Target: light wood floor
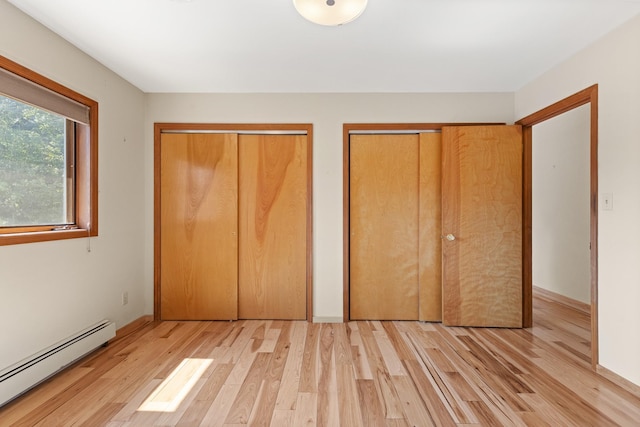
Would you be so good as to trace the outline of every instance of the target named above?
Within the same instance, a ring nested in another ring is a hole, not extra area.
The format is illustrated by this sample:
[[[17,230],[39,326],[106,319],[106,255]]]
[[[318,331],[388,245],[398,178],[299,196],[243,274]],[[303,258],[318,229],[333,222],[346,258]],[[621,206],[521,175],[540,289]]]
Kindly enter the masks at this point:
[[[537,298],[534,304],[535,328],[524,330],[447,328],[435,323],[357,321],[346,324],[311,324],[304,322],[263,321],[146,323],[129,335],[114,342],[0,410],[0,425],[41,426],[233,426],[254,425],[293,426],[375,426],[486,425],[577,426],[640,425],[640,399],[591,371],[589,360],[589,318],[584,313]]]

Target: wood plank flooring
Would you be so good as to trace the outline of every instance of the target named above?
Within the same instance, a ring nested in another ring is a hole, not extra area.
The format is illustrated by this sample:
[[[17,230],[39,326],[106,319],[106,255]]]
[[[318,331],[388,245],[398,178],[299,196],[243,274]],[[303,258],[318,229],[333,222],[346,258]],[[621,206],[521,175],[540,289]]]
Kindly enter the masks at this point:
[[[297,426],[591,426],[640,426],[640,398],[591,371],[589,357],[589,319],[586,313],[540,298],[534,300],[534,328],[521,330],[499,329],[448,328],[432,323],[363,321],[340,324],[312,324],[300,321],[172,322],[147,323],[91,355],[0,410],[0,426]]]

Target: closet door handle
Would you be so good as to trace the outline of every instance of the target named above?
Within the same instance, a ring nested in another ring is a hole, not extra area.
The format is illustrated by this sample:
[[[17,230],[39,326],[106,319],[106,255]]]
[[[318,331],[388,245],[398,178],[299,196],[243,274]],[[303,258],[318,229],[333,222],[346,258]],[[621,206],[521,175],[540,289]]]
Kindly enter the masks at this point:
[[[457,238],[452,234],[447,234],[446,236],[442,236],[440,237],[449,241],[453,241]]]

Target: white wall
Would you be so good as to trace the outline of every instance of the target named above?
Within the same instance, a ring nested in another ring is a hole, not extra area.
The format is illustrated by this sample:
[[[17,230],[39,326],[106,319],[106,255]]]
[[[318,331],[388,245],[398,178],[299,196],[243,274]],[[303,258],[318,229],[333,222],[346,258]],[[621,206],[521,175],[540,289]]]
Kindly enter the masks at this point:
[[[81,239],[0,247],[0,370],[69,335],[104,318],[114,320],[119,328],[144,314],[146,290],[152,285],[144,282],[145,218],[145,176],[141,166],[144,162],[144,94],[4,1],[0,0],[0,54],[73,89],[99,102],[99,236],[90,240]],[[129,305],[122,307],[121,292],[129,291]],[[90,243],[91,252],[86,251]]]
[[[533,281],[534,285],[582,302],[590,304],[590,171],[590,105],[586,104],[533,127],[533,183],[532,187],[533,199]]]
[[[342,127],[344,123],[513,122],[513,98],[512,94],[149,94],[146,126],[146,187],[147,193],[145,219],[147,234],[153,236],[153,122],[255,123],[314,123],[313,180],[313,208],[314,318],[342,320],[343,266],[343,222],[343,203],[342,199],[343,177],[343,154]],[[146,268],[148,276],[153,274],[153,240],[148,238],[146,242]],[[151,282],[147,279],[146,299],[148,312],[152,311],[153,297]]]
[[[604,211],[600,200],[598,242],[599,246],[598,289],[600,365],[640,385],[640,311],[637,306],[640,299],[640,270],[637,263],[640,257],[640,139],[640,15],[596,43],[525,86],[515,94],[515,115],[518,119],[595,83],[599,83],[599,193],[613,193],[613,210]]]

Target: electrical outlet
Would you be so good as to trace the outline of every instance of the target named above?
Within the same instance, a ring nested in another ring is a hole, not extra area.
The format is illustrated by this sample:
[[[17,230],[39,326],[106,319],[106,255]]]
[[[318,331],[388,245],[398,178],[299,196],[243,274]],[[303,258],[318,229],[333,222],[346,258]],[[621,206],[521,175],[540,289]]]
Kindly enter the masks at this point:
[[[123,306],[128,304],[128,291],[127,293],[126,291],[122,293],[122,304]]]

